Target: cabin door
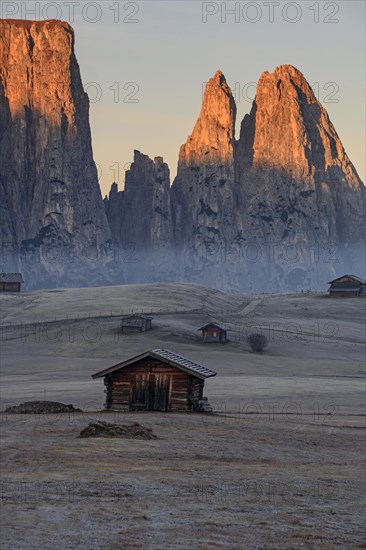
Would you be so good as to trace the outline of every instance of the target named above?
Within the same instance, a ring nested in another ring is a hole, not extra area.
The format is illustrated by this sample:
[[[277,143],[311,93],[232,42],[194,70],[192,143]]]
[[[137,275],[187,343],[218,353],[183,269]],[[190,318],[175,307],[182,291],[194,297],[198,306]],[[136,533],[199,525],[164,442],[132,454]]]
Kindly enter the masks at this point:
[[[130,390],[130,409],[135,410],[167,411],[170,409],[171,395],[171,376],[166,374],[152,374],[136,375],[131,383]]]

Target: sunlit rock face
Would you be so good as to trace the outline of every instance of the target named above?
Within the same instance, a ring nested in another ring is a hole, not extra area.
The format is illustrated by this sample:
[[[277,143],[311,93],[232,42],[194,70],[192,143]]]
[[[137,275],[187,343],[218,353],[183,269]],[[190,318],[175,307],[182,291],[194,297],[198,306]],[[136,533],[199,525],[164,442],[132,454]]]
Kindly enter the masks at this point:
[[[315,97],[311,88],[300,71],[288,64],[275,69],[272,74],[264,72],[258,82],[256,97],[249,115],[245,116],[241,126],[241,135],[236,147],[235,166],[239,203],[246,206],[240,210],[238,227],[244,239],[247,234],[261,247],[262,255],[268,259],[268,249],[273,254],[270,264],[269,279],[281,288],[289,287],[297,278],[300,285],[309,286],[313,280],[320,284],[321,280],[353,265],[357,268],[354,255],[357,250],[362,250],[363,235],[360,229],[364,222],[364,187],[347,155],[326,111]]]
[[[161,157],[152,159],[136,150],[122,192],[114,183],[103,205],[92,152],[89,122],[89,100],[83,89],[79,69],[74,52],[74,32],[68,24],[58,21],[40,22],[8,20],[0,22],[0,117],[1,271],[22,271],[28,288],[169,280],[191,281],[231,290],[254,292],[314,288],[323,288],[328,279],[343,272],[364,276],[364,187],[347,155],[326,111],[316,99],[304,76],[291,65],[283,65],[261,76],[251,111],[242,121],[239,139],[235,139],[236,104],[224,76],[219,70],[206,85],[201,111],[193,130],[179,154],[177,175],[171,187],[168,167]]]
[[[179,267],[182,276],[201,278],[203,268],[211,280],[208,269],[211,253],[231,238],[236,222],[237,206],[235,202],[234,159],[236,105],[230,89],[221,71],[217,71],[207,83],[199,116],[192,133],[180,150],[177,174],[172,187],[172,200],[175,229],[175,241],[178,253]],[[218,272],[212,276],[217,278]]]
[[[188,138],[185,144],[181,147],[179,155],[179,170],[192,166],[213,164],[212,165],[228,164],[233,161],[233,156],[236,110],[235,102],[230,89],[222,72],[218,70],[206,85],[201,110],[192,133]]]
[[[79,68],[74,52],[74,33],[69,24],[59,21],[36,22],[13,20],[0,20],[0,169],[2,217],[1,228],[2,252],[2,269],[7,269],[8,264],[18,262],[17,250],[21,251],[22,261],[17,267],[23,271],[29,288],[33,285],[40,286],[68,285],[107,280],[103,271],[99,267],[110,245],[110,232],[102,201],[92,152],[89,122],[89,100],[83,89]]]
[[[191,135],[180,150],[177,175],[172,188],[172,200],[180,275],[195,280],[232,288],[264,289],[273,290],[319,286],[329,277],[353,263],[355,251],[362,248],[362,235],[360,231],[363,221],[364,187],[345,151],[326,111],[316,99],[312,90],[302,74],[291,65],[283,65],[261,76],[251,111],[243,120],[239,140],[235,141],[235,102],[223,74],[218,71],[206,86],[201,112]]]
[[[343,147],[326,111],[316,98],[310,86],[301,72],[291,65],[283,65],[276,68],[272,73],[264,72],[259,79],[256,96],[250,114],[245,116],[242,125],[238,151],[242,164],[248,164],[255,167],[260,167],[266,164],[283,168],[295,178],[303,181],[305,185],[313,180],[321,182],[334,181],[337,175],[351,189],[359,189],[361,182]]]

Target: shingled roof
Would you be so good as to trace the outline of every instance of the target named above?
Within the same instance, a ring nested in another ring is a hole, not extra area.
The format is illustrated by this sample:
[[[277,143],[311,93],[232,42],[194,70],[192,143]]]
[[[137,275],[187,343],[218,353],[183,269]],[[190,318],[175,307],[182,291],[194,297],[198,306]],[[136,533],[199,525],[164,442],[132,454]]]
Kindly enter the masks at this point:
[[[353,275],[345,274],[333,280],[328,282],[328,284],[332,284],[337,281],[344,278],[344,277],[348,277],[355,280],[355,281],[360,283],[361,284],[366,284],[366,280],[363,279],[359,277]]]
[[[226,331],[227,333],[228,329],[222,324],[221,324],[213,322],[209,322],[197,330],[201,331],[211,326],[216,327],[223,331]]]
[[[153,318],[153,317],[145,315],[146,314],[132,313],[134,314],[130,314],[122,316],[121,320],[123,321],[127,319],[131,319],[142,320],[140,319],[147,320],[152,320]]]
[[[92,375],[92,379],[100,378],[119,370],[147,357],[152,357],[172,366],[176,367],[183,371],[202,379],[205,379],[211,377],[216,376],[216,372],[175,353],[168,350],[158,348],[147,351],[139,355],[117,364]]]
[[[21,273],[0,273],[0,282],[7,283],[24,283],[24,281]]]

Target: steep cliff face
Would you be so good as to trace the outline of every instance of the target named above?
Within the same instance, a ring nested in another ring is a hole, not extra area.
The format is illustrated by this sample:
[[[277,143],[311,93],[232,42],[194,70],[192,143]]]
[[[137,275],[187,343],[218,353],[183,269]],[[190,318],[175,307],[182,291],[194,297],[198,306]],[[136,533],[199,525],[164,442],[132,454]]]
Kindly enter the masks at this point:
[[[243,164],[248,164],[254,167],[260,167],[266,164],[291,172],[293,179],[298,179],[310,184],[311,179],[318,181],[334,181],[338,175],[352,189],[359,189],[360,181],[354,168],[344,150],[343,146],[327,113],[315,96],[310,86],[301,72],[291,65],[283,65],[276,68],[272,73],[264,72],[259,79],[256,96],[250,114],[244,117],[238,151]]]
[[[231,235],[235,221],[236,211],[234,177],[234,158],[236,105],[230,89],[221,71],[217,71],[207,84],[205,89],[201,111],[192,133],[180,150],[177,174],[172,187],[172,197],[175,226],[175,238],[182,272],[188,276],[195,272],[199,273],[208,260],[207,250],[215,249]],[[197,266],[197,261],[201,263],[201,267]]]
[[[236,109],[236,105],[230,89],[222,72],[218,70],[214,76],[206,84],[201,110],[192,133],[188,138],[186,143],[180,148],[179,161],[180,168],[205,164],[219,165],[230,164],[233,159],[233,155]]]
[[[239,290],[274,290],[323,286],[326,278],[344,271],[357,273],[362,262],[365,189],[347,155],[326,111],[316,99],[304,76],[292,66],[284,65],[261,76],[251,111],[243,120],[239,140],[235,141],[236,104],[223,74],[219,70],[206,85],[201,111],[192,133],[180,150],[177,175],[171,188],[168,167],[160,156],[153,160],[136,151],[122,191],[114,183],[103,207],[91,145],[88,98],[84,91],[74,51],[74,32],[68,24],[58,21],[0,21],[0,117],[1,271],[22,271],[29,287],[134,281],[138,282],[179,279]]]
[[[109,197],[104,199],[108,220],[113,234],[114,244],[120,260],[122,270],[135,281],[165,277],[169,277],[174,269],[174,264],[172,260],[173,236],[173,228],[170,193],[170,183],[169,168],[160,156],[153,160],[138,151],[134,151],[134,160],[129,170],[126,174],[124,190],[119,192],[117,185],[113,184]]]
[[[58,21],[35,22],[3,19],[0,23],[0,184],[2,212],[1,235],[3,246],[7,251],[2,259],[4,270],[9,263],[18,261],[17,250],[21,253],[21,265],[16,266],[23,271],[29,285],[79,284],[90,280],[105,280],[97,269],[109,245],[110,232],[103,206],[92,152],[89,122],[89,101],[82,85],[79,68],[74,51],[74,31],[68,24]]]
[[[275,69],[273,73],[264,72],[258,83],[256,97],[249,115],[245,115],[241,128],[241,135],[236,147],[235,165],[239,196],[237,201],[245,206],[240,212],[239,231],[244,240],[249,237],[262,247],[261,252],[268,258],[269,243],[272,243],[271,278],[283,286],[288,285],[292,277],[300,282],[317,276],[321,279],[340,270],[342,261],[346,267],[362,236],[359,229],[363,222],[364,187],[347,155],[326,111],[315,97],[313,91],[300,71],[289,65],[284,65]]]
[[[192,134],[180,151],[177,176],[172,189],[176,239],[180,261],[181,276],[229,287],[273,290],[314,286],[341,269],[346,269],[362,237],[359,229],[363,221],[364,187],[346,153],[326,111],[316,99],[312,90],[302,74],[291,65],[282,65],[271,74],[265,71],[259,80],[256,97],[249,115],[244,116],[239,141],[234,140],[235,115],[236,111],[234,99],[222,73],[218,71],[207,85],[200,114]]]

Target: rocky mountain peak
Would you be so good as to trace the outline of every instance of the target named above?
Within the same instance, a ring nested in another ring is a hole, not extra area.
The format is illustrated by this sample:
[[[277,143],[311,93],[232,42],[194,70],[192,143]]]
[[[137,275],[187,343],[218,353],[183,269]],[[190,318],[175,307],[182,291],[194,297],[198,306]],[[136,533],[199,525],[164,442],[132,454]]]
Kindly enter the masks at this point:
[[[91,145],[88,97],[83,88],[78,64],[74,52],[74,33],[69,24],[59,21],[30,21],[6,20],[0,22],[0,199],[2,209],[0,228],[3,253],[9,251],[10,265],[2,258],[1,266],[3,271],[22,271],[28,287],[69,286],[108,282],[137,282],[171,280],[193,281],[212,286],[240,290],[270,290],[303,288],[321,285],[338,271],[358,271],[357,263],[361,257],[364,193],[365,189],[347,155],[328,115],[301,72],[291,65],[283,65],[261,75],[251,111],[243,119],[239,141],[235,141],[236,104],[223,72],[219,71],[206,83],[200,112],[191,134],[180,150],[177,175],[171,187],[168,167],[161,156],[152,159],[136,150],[122,192],[115,183],[103,205]],[[336,267],[319,255],[329,246],[336,253]],[[294,247],[297,253],[295,262],[286,253]]]
[[[256,101],[269,101],[268,108],[273,110],[276,105],[276,98],[280,101],[285,102],[291,100],[295,100],[306,101],[313,104],[317,101],[312,89],[302,73],[298,69],[291,65],[284,64],[275,68],[272,74],[266,71],[262,74],[258,82],[256,98]]]
[[[192,133],[180,150],[178,164],[177,176],[172,185],[172,205],[175,228],[175,239],[183,258],[184,269],[196,271],[196,260],[206,243],[212,243],[223,235],[227,236],[232,230],[235,216],[234,195],[234,161],[236,105],[230,89],[222,72],[218,71],[206,84],[200,113]]]
[[[327,185],[337,181],[357,189],[362,185],[357,173],[347,155],[326,110],[316,98],[311,87],[301,72],[291,65],[280,65],[272,73],[264,72],[259,79],[256,95],[250,114],[245,116],[241,128],[241,135],[238,147],[238,155],[240,162],[247,165],[283,171],[289,176],[303,182],[316,182]]]
[[[37,21],[33,20],[13,19],[6,19],[0,20],[1,25],[7,25],[10,27],[16,27],[28,29],[28,30],[35,27],[39,29],[59,27],[65,28],[74,34],[74,30],[69,23],[64,21],[53,19]]]
[[[195,125],[192,133],[188,138],[186,143],[181,147],[179,157],[179,163],[188,164],[216,162],[230,163],[232,161],[234,142],[236,111],[236,105],[231,90],[226,81],[225,77],[221,71],[217,71],[213,77],[207,83],[205,89],[200,113]]]
[[[22,257],[20,266],[29,285],[57,284],[61,281],[70,284],[76,279],[88,281],[93,268],[97,268],[110,240],[110,231],[104,209],[92,152],[89,119],[89,99],[83,88],[78,64],[74,52],[74,31],[68,23],[53,20],[42,21],[0,20],[0,187],[3,210],[1,229],[3,241],[14,250],[11,260],[18,261]],[[39,259],[30,263],[27,259],[30,255]]]

